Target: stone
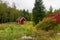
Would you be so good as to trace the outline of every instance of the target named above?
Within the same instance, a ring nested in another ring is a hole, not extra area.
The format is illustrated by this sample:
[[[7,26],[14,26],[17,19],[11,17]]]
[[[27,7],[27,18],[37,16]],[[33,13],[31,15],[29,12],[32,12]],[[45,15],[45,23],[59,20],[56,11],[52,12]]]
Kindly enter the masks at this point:
[[[25,36],[21,37],[21,40],[32,40],[34,39],[30,36]]]

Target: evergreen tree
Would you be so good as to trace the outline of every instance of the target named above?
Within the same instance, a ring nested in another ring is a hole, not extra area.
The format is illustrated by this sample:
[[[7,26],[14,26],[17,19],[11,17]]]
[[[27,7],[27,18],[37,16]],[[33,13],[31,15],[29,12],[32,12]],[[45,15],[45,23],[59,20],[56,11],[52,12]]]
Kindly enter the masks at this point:
[[[30,19],[30,15],[28,9],[27,12],[24,8],[22,16],[26,18],[27,22],[28,21],[32,20]]]
[[[54,12],[54,13],[58,14],[56,13],[60,13],[60,7],[59,9],[55,9]]]
[[[45,15],[45,13],[44,8],[45,10],[42,0],[36,0],[35,3],[35,7],[33,9],[33,21],[36,25],[39,21],[40,20],[41,21]]]
[[[5,3],[0,3],[0,23],[13,22],[15,22],[17,18],[21,16],[22,13],[23,15],[22,11],[23,12],[22,10],[17,10],[15,4],[13,4],[13,8],[12,8],[6,5],[8,4]]]
[[[49,11],[49,13],[52,13],[53,9],[52,6],[50,6]]]

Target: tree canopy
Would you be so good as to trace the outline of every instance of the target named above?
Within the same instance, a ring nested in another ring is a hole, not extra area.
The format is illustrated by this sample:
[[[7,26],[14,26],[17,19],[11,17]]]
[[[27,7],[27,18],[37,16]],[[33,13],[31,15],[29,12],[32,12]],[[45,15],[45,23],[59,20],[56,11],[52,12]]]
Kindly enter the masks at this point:
[[[39,21],[40,20],[41,21],[45,15],[45,11],[44,10],[45,8],[43,4],[42,0],[35,0],[35,7],[33,9],[33,21],[36,25]]]
[[[5,23],[5,22],[13,22],[16,21],[17,18],[19,17],[22,16],[26,18],[26,20],[31,20],[29,19],[31,17],[29,16],[29,12],[27,11],[24,12],[24,10],[17,10],[15,4],[13,3],[13,7],[8,7],[6,3],[2,3],[2,2],[0,3],[0,23]],[[22,15],[22,14],[24,14]],[[24,15],[24,16],[23,15]]]

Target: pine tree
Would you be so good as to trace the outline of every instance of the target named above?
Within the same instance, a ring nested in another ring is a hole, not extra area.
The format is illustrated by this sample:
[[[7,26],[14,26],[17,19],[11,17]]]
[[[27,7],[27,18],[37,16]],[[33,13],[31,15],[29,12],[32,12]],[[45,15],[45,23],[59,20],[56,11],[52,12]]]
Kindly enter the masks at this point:
[[[36,0],[35,3],[35,7],[33,9],[33,21],[35,24],[35,25],[40,21],[42,20],[45,15],[45,13],[44,8],[45,10],[42,0]]]
[[[50,6],[49,11],[49,13],[52,13],[53,9],[52,6]]]
[[[30,18],[30,16],[28,9],[27,12],[24,8],[22,16],[25,17],[26,20],[28,21],[32,20]]]

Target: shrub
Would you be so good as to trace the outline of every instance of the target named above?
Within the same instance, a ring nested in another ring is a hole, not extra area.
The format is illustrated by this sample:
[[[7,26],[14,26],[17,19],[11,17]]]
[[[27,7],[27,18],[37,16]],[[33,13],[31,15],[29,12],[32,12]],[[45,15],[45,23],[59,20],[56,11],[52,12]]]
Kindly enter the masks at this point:
[[[55,18],[54,20],[49,20],[45,22],[46,21],[42,21],[40,22],[36,25],[37,29],[40,29],[48,31],[49,30],[54,30],[55,26],[57,26]]]
[[[60,24],[56,25],[58,26],[54,26],[56,27],[54,28],[56,32],[60,32]]]

